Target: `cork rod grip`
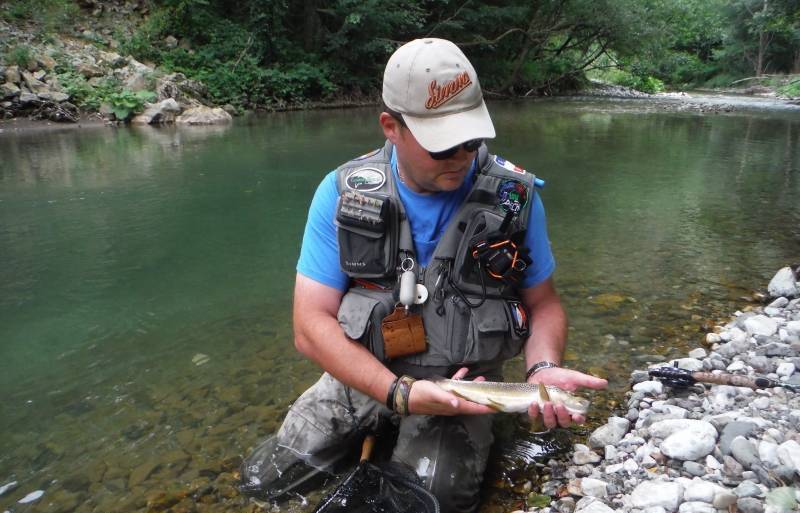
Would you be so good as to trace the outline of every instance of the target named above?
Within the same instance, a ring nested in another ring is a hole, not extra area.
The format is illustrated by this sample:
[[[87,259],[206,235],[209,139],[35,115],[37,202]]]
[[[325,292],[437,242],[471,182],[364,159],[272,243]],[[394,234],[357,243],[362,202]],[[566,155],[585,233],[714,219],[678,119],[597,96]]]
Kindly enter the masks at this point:
[[[700,382],[734,386],[748,387],[754,389],[759,388],[754,379],[746,376],[727,374],[715,374],[708,372],[693,372],[692,376],[696,381]]]

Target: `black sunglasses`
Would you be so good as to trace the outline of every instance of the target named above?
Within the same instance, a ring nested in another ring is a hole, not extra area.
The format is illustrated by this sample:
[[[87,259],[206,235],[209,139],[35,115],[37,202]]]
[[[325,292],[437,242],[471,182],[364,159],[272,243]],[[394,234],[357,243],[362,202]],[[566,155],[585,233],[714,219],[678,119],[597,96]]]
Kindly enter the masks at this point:
[[[430,156],[433,160],[445,160],[450,158],[458,152],[459,148],[463,147],[466,152],[474,152],[478,150],[483,143],[485,139],[473,139],[448,149],[438,152],[428,152]],[[404,127],[408,127],[401,114],[384,106],[384,111],[388,113]]]
[[[428,152],[431,158],[435,160],[445,160],[451,158],[458,152],[459,148],[463,148],[466,152],[474,152],[478,150],[485,140],[482,139],[472,139],[461,144],[445,150],[437,152]]]

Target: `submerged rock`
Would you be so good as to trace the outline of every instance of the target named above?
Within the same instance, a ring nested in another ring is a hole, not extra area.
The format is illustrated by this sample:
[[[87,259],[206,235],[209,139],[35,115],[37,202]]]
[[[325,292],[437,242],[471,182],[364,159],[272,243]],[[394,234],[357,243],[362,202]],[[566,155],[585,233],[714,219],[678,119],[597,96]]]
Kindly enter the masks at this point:
[[[33,502],[39,499],[46,493],[42,490],[37,490],[32,492],[30,492],[17,502],[21,504],[25,504]]]
[[[8,492],[15,490],[18,486],[18,482],[16,481],[12,481],[10,482],[5,484],[1,486],[0,487],[0,497]]]

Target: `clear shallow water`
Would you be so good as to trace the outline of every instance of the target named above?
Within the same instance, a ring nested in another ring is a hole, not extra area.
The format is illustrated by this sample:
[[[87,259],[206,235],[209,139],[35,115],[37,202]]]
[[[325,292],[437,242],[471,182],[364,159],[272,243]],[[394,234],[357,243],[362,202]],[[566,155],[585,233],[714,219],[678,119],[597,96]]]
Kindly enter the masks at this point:
[[[17,479],[21,488],[0,498],[0,506],[8,507],[27,492],[42,487],[62,504],[74,501],[85,510],[135,510],[147,494],[233,469],[235,458],[276,428],[289,402],[318,376],[316,368],[293,353],[290,314],[294,269],[307,208],[317,183],[334,165],[382,144],[372,108],[355,110],[278,114],[229,127],[198,129],[86,129],[0,133],[0,384],[4,393],[0,426],[0,484]],[[543,193],[557,265],[556,281],[571,318],[569,364],[609,377],[614,391],[621,391],[632,368],[697,347],[706,329],[747,303],[741,297],[763,287],[778,268],[800,260],[800,117],[794,112],[751,111],[718,115],[660,113],[645,102],[575,100],[491,105],[499,137],[491,150],[531,170],[548,182]],[[520,377],[521,363],[511,362],[508,378]],[[201,367],[191,361],[198,352],[210,357]]]

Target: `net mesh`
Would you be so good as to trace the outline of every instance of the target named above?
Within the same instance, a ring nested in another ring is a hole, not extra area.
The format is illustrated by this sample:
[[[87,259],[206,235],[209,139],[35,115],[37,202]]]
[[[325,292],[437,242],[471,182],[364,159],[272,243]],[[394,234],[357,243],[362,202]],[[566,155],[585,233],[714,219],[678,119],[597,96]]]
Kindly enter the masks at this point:
[[[313,513],[404,513],[408,512],[423,513],[439,513],[438,502],[430,492],[421,486],[419,479],[410,467],[400,463],[390,462],[377,465],[364,461],[333,491],[322,500]]]

